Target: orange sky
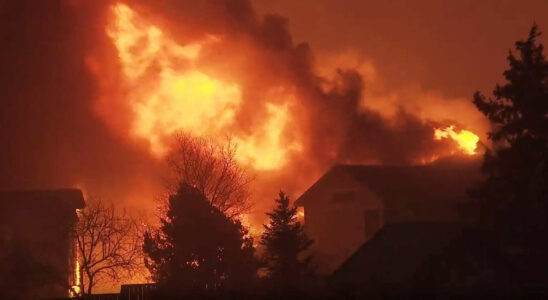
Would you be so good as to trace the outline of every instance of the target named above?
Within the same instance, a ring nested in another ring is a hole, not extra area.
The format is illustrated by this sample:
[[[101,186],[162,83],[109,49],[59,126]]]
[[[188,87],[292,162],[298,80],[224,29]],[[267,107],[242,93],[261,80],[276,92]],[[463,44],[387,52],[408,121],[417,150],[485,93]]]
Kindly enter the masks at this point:
[[[506,67],[506,58],[508,51],[516,40],[525,38],[533,22],[537,22],[541,30],[548,31],[548,1],[542,0],[417,0],[413,1],[401,0],[380,1],[360,0],[335,1],[331,0],[251,0],[260,13],[277,13],[288,17],[294,39],[298,42],[307,41],[318,54],[332,53],[347,49],[354,49],[372,60],[380,73],[389,79],[391,87],[399,87],[414,82],[421,84],[424,88],[438,90],[448,97],[471,97],[475,90],[490,92]],[[548,34],[540,38],[545,45],[548,40]]]
[[[393,108],[400,104],[411,114],[423,120],[442,113],[441,119],[455,117],[471,130],[485,129],[485,120],[470,105],[472,93],[479,89],[488,95],[507,66],[505,57],[515,41],[524,37],[535,20],[542,30],[548,30],[548,2],[541,0],[519,1],[492,0],[478,1],[404,1],[250,0],[256,13],[241,14],[261,20],[264,13],[277,13],[287,18],[293,44],[307,42],[314,58],[313,71],[322,76],[340,65],[356,68],[365,79],[361,106],[389,117],[399,112]],[[0,1],[1,22],[0,41],[2,48],[0,79],[2,96],[0,137],[3,144],[0,179],[1,189],[36,187],[93,186],[92,194],[105,194],[109,199],[134,198],[141,194],[148,199],[161,184],[162,169],[157,161],[150,160],[145,141],[131,144],[119,138],[93,109],[99,96],[97,79],[90,71],[86,61],[90,51],[106,41],[104,16],[109,0],[93,1],[52,0],[46,2],[26,1]],[[173,15],[172,21],[216,29],[224,23],[203,12],[206,2],[161,0],[155,2],[132,0],[128,2],[155,6],[159,15]],[[393,147],[384,153],[401,148],[398,143],[407,132],[402,131],[388,144]],[[266,69],[254,77],[277,78]],[[290,182],[273,189],[285,188],[302,191]],[[246,0],[225,2],[245,7]],[[116,125],[131,117],[117,115]],[[180,36],[192,31],[181,25]],[[480,139],[485,140],[485,130],[479,130]],[[220,65],[230,56],[220,56]],[[173,8],[173,2],[181,6],[179,11]],[[252,64],[245,72],[259,68]],[[285,174],[270,174],[274,179]],[[546,44],[547,34],[540,38]],[[129,200],[123,202],[141,206]],[[141,189],[127,193],[137,186]]]
[[[541,0],[519,1],[490,0],[480,1],[404,1],[250,0],[255,12],[243,12],[241,22],[247,26],[267,13],[279,14],[287,18],[289,26],[287,33],[295,46],[302,42],[308,43],[314,61],[311,67],[316,74],[327,77],[338,66],[355,68],[364,78],[363,96],[359,105],[388,119],[399,113],[396,108],[402,105],[408,114],[423,120],[435,117],[439,119],[455,119],[485,139],[485,120],[471,105],[471,96],[477,89],[489,94],[506,66],[506,54],[515,41],[524,37],[535,20],[543,31],[548,29],[548,2]],[[145,140],[129,143],[121,138],[123,132],[114,133],[112,128],[132,118],[114,109],[108,123],[94,111],[101,86],[87,64],[90,52],[109,39],[105,33],[105,15],[109,0],[83,2],[67,0],[40,2],[28,1],[0,1],[1,12],[5,14],[0,27],[0,43],[3,47],[1,60],[0,83],[4,95],[0,109],[3,125],[0,129],[0,137],[4,144],[0,177],[0,188],[92,187],[89,192],[138,207],[154,205],[152,199],[145,204],[130,199],[152,197],[161,185],[162,163],[150,158]],[[192,25],[218,31],[223,24],[221,11],[208,14],[206,2],[161,0],[152,2],[133,0],[127,2],[154,6],[159,17],[168,16],[178,29],[171,33],[178,35],[192,34]],[[359,148],[366,154],[380,153],[389,157],[401,154],[401,146],[415,142],[412,137],[405,141],[407,131],[390,132],[392,126],[407,127],[407,123],[396,122],[380,128],[393,139],[373,150],[349,146],[346,154],[358,156],[364,153],[347,153]],[[256,63],[241,69],[241,73],[256,71],[247,81],[260,77],[277,80],[278,73],[271,72],[267,67],[283,65],[283,60],[271,56],[281,62],[260,69]],[[272,186],[273,191],[282,188],[295,191],[295,196],[334,160],[328,160],[313,176],[297,184],[294,180]],[[231,53],[220,55],[216,71],[223,73],[223,63],[235,59]],[[279,178],[289,176],[292,172],[265,175],[270,182],[279,182]],[[246,0],[227,0],[228,5],[245,9]],[[368,148],[384,141],[372,134]],[[163,26],[161,17],[149,22]],[[270,201],[276,192],[269,193],[263,197]],[[352,133],[344,133],[341,137],[351,140]],[[303,164],[301,168],[314,169],[313,164]],[[244,117],[237,122],[254,124]],[[243,55],[243,59],[252,59],[257,56]],[[107,75],[114,72],[110,63]],[[253,109],[253,105],[246,105],[243,109]],[[420,153],[421,147],[415,147],[413,151]],[[428,139],[430,132],[422,132]],[[540,41],[547,42],[545,34]]]

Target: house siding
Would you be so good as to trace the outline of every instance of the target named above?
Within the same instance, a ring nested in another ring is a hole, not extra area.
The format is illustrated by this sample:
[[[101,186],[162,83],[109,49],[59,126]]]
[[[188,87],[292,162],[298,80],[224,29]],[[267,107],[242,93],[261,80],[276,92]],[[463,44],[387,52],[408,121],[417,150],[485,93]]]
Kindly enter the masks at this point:
[[[321,180],[321,184],[311,189],[307,195],[310,201],[306,201],[305,208],[305,232],[314,242],[310,250],[314,257],[319,272],[323,274],[329,273],[337,267],[366,241],[366,236],[364,216],[367,210],[379,210],[380,220],[379,228],[382,227],[383,220],[382,203],[376,195],[343,173],[336,172]],[[353,194],[352,199],[346,200],[336,198],[349,193]]]

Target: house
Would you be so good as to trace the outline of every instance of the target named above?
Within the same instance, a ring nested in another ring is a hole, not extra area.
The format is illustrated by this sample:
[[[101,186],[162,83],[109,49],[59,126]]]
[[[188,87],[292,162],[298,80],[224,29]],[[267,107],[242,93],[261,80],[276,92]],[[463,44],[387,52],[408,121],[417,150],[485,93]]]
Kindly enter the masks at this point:
[[[74,266],[74,244],[71,235],[71,231],[77,219],[76,210],[83,208],[85,204],[81,190],[73,189],[63,189],[59,190],[24,190],[4,192],[0,192],[0,263],[2,267],[0,271],[0,298],[15,299],[36,299],[66,297],[73,282]]]
[[[465,190],[480,178],[480,161],[476,159],[466,159],[440,160],[427,165],[411,166],[335,165],[296,200],[295,205],[304,211],[304,228],[309,237],[315,241],[311,248],[320,274],[328,274],[336,269],[362,245],[376,234],[384,225],[411,222],[451,222],[459,219],[459,208],[469,201]]]

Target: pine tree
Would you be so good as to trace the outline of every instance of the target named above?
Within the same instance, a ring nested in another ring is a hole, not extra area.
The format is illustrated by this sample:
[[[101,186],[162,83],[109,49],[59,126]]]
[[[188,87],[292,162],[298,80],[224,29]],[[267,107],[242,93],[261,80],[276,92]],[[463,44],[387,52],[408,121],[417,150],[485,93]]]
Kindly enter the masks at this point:
[[[497,85],[493,93],[494,98],[487,99],[477,91],[474,97],[474,102],[478,109],[490,119],[493,128],[489,135],[495,148],[486,152],[482,169],[487,179],[479,186],[471,190],[471,196],[483,201],[482,217],[489,216],[484,220],[490,229],[494,229],[508,242],[532,245],[544,243],[547,231],[548,200],[548,63],[543,54],[543,46],[537,42],[539,34],[536,24],[531,30],[527,40],[516,42],[515,47],[520,56],[516,57],[511,50],[508,57],[510,68],[503,73],[507,81],[503,86]]]
[[[182,184],[177,194],[169,196],[169,206],[166,217],[161,220],[161,227],[157,232],[148,231],[145,235],[143,249],[147,257],[145,262],[158,286],[160,292],[171,297],[192,294],[240,292],[253,282],[257,271],[257,265],[254,258],[254,250],[251,237],[247,237],[247,232],[239,221],[228,218],[217,208],[210,203],[203,194],[196,189],[186,184]]]
[[[269,277],[276,286],[282,287],[289,287],[298,285],[312,270],[309,265],[311,257],[301,258],[303,251],[307,250],[313,243],[306,235],[303,228],[297,218],[297,208],[289,205],[289,198],[281,191],[278,199],[274,199],[277,205],[273,211],[267,214],[269,217],[269,224],[264,226],[265,230],[261,239],[261,243],[265,248],[264,258]]]

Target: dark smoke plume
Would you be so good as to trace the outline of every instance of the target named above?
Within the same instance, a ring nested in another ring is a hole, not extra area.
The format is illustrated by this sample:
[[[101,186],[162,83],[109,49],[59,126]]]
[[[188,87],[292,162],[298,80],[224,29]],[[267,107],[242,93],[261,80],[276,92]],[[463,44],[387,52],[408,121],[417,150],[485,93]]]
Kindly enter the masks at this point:
[[[2,92],[0,139],[2,143],[0,187],[4,189],[13,188],[72,186],[82,185],[91,191],[141,207],[153,207],[152,197],[161,190],[163,163],[151,157],[145,144],[131,143],[112,132],[93,108],[98,95],[97,79],[92,75],[85,63],[88,54],[99,51],[111,54],[115,51],[105,35],[104,27],[107,10],[112,1],[7,1],[0,1],[0,45],[1,49],[0,88]],[[237,116],[237,131],[253,132],[254,126],[265,114],[265,105],[259,101],[262,91],[281,86],[293,92],[298,101],[290,108],[293,118],[283,133],[287,143],[299,136],[303,151],[294,154],[284,169],[260,175],[257,185],[257,198],[268,202],[278,189],[282,188],[291,193],[300,192],[332,164],[341,163],[412,164],[449,150],[452,144],[433,140],[433,128],[442,124],[419,118],[402,106],[394,118],[388,118],[360,104],[367,86],[359,70],[341,68],[334,78],[325,78],[314,71],[318,62],[307,44],[294,42],[290,33],[288,19],[278,15],[257,16],[248,0],[198,1],[131,1],[125,2],[137,11],[164,26],[173,38],[184,44],[208,34],[227,36],[222,46],[208,48],[201,60],[203,70],[213,72],[221,79],[239,78],[243,93],[243,103]],[[114,122],[125,122],[121,110]]]

